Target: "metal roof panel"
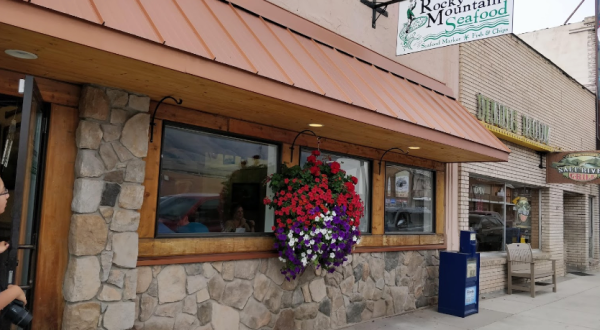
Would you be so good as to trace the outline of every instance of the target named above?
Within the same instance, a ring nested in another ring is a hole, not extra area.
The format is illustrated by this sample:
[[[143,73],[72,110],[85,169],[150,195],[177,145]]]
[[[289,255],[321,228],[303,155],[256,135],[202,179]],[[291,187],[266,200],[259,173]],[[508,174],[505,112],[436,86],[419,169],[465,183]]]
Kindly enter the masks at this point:
[[[374,63],[387,63],[381,56],[363,47],[353,47],[350,41],[334,35],[313,23],[295,20],[280,8],[262,1],[261,13],[289,18],[301,30],[312,35],[307,36],[225,1],[210,0],[32,0],[32,3],[158,43],[187,52],[288,84],[391,117],[486,145],[507,152],[506,146],[484,127],[457,102],[435,92],[430,89],[402,78],[359,60],[359,56],[364,56]],[[410,74],[410,78],[432,83],[431,79],[396,64],[390,64],[388,70],[403,69],[397,72]],[[361,49],[354,54],[338,51],[339,46],[345,49]],[[253,8],[258,8],[256,4],[237,0],[234,3],[244,3]],[[436,88],[448,89],[436,82]],[[325,46],[324,41],[335,43]]]
[[[164,1],[160,2],[153,0],[139,0],[143,7],[163,38],[166,45],[208,58],[212,59],[214,58],[202,40],[199,34],[198,35],[177,3],[173,1]]]
[[[164,41],[145,12],[139,1],[133,0],[94,0],[93,2],[104,21],[105,26],[147,39],[161,43]],[[70,14],[75,15],[71,11]]]

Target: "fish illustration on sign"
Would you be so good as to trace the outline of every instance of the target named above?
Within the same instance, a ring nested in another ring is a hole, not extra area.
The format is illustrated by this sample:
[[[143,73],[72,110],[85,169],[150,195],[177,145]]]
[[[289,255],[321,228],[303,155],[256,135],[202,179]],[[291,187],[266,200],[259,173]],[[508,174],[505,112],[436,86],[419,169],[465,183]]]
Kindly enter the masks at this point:
[[[408,21],[399,29],[399,38],[402,40],[404,49],[412,49],[412,44],[416,41],[421,38],[414,32],[418,29],[424,26],[428,21],[428,16],[423,16],[416,18],[413,11],[417,4],[415,0],[411,0],[410,4],[407,10],[407,17]]]

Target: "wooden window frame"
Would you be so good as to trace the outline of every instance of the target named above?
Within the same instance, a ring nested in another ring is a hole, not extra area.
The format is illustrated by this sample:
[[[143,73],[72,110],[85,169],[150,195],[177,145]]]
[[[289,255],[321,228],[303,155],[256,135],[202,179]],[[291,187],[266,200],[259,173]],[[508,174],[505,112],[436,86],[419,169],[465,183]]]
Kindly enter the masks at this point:
[[[251,142],[264,143],[273,145],[277,147],[276,163],[276,172],[281,171],[282,153],[282,149],[283,143],[276,141],[265,139],[250,137],[238,134],[211,129],[199,126],[190,125],[190,124],[168,121],[162,121],[161,135],[160,140],[160,155],[158,183],[158,192],[160,192],[162,174],[163,146],[162,141],[167,127],[171,127],[177,129],[187,130],[230,138],[235,138]],[[222,237],[232,238],[245,237],[272,237],[272,232],[259,232],[237,233],[224,233],[220,232],[198,233],[185,233],[159,234],[155,227],[154,232],[154,238],[171,238],[175,239],[180,238],[199,238]],[[155,226],[158,219],[157,212],[154,212]],[[158,210],[158,198],[156,198],[156,210]]]
[[[297,132],[198,111],[164,103],[157,115],[154,137],[154,142],[150,144],[146,161],[145,192],[139,229],[138,265],[148,265],[169,264],[276,257],[277,253],[273,249],[273,237],[269,234],[257,237],[246,235],[233,238],[231,236],[209,237],[191,237],[155,238],[156,212],[161,151],[164,121],[179,124],[189,125],[201,130],[210,130],[222,135],[239,136],[249,140],[253,139],[271,141],[281,145],[280,161],[290,166],[299,164],[301,147],[314,148],[314,136],[301,135],[297,136]],[[446,249],[445,224],[445,163],[396,153],[388,153],[386,157],[390,162],[404,166],[417,167],[436,172],[435,179],[435,234],[387,234],[383,233],[384,183],[385,174],[378,174],[378,160],[384,151],[347,142],[321,138],[321,146],[325,145],[328,152],[370,160],[372,165],[370,194],[371,212],[371,233],[364,235],[359,246],[355,248],[354,253],[393,251]],[[292,162],[288,162],[292,153],[290,146],[296,137],[296,145],[297,151]],[[385,168],[386,161],[382,161],[381,165]],[[157,104],[152,102],[151,107]]]

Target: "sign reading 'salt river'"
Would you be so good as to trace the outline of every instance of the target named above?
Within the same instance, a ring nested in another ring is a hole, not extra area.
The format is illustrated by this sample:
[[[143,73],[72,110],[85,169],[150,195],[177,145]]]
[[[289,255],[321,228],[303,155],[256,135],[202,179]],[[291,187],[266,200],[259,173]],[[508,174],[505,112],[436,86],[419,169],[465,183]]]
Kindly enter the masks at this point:
[[[512,33],[513,7],[514,0],[412,0],[399,3],[399,22],[397,44],[397,56],[451,45],[505,34]]]
[[[587,183],[600,184],[600,153],[597,151],[581,151],[579,152],[572,152],[550,153],[547,157],[547,183]]]

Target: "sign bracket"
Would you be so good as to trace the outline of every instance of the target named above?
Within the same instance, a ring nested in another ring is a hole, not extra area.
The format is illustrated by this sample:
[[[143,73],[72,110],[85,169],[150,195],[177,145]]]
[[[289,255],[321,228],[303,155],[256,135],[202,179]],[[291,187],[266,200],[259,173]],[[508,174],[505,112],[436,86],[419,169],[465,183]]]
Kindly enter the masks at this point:
[[[379,18],[382,15],[386,17],[388,17],[387,8],[387,6],[393,4],[401,2],[407,0],[394,0],[382,2],[379,3],[375,0],[371,1],[367,0],[360,0],[362,4],[366,5],[367,6],[373,10],[372,15],[372,28],[376,29],[376,22]],[[379,13],[379,15],[376,14]]]
[[[539,168],[542,169],[546,169],[546,166],[543,166],[543,156],[544,156],[548,153],[546,152],[536,151],[536,152],[540,157],[540,161]]]

